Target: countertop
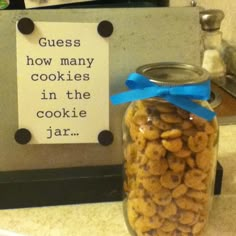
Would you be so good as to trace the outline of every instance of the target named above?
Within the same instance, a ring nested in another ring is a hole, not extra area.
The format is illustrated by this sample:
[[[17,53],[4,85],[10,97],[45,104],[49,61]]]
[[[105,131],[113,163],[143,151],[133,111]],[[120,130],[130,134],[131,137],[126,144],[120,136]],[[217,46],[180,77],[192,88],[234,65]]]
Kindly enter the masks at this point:
[[[129,236],[123,217],[122,206],[122,202],[111,202],[109,203],[81,204],[74,205],[58,206],[34,208],[28,208],[4,210],[0,210],[0,228],[20,233],[27,236]],[[222,195],[214,197],[213,205],[207,230],[204,236],[232,236],[236,235],[236,226],[235,222],[236,212],[236,147],[235,143],[236,125],[220,126],[219,160],[224,169]]]
[[[215,84],[213,82],[211,86],[213,91],[218,93],[221,97],[222,101],[221,105],[217,107],[214,109],[217,114],[218,117],[235,116],[236,116],[236,98],[234,97],[230,94]]]

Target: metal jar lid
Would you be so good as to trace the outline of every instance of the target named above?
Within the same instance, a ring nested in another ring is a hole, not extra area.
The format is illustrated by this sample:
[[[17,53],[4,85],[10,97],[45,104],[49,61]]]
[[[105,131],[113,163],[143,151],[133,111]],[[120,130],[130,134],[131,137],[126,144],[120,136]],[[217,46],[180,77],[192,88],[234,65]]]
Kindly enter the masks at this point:
[[[218,9],[210,9],[208,10],[204,10],[200,12],[200,21],[202,30],[207,31],[212,31],[219,30],[221,25],[221,23],[225,16],[223,11]]]
[[[136,72],[143,75],[152,81],[160,85],[172,85],[191,84],[200,83],[209,79],[209,74],[206,70],[201,67],[188,64],[172,62],[164,62],[162,63],[158,63],[148,64],[141,66],[137,68]]]

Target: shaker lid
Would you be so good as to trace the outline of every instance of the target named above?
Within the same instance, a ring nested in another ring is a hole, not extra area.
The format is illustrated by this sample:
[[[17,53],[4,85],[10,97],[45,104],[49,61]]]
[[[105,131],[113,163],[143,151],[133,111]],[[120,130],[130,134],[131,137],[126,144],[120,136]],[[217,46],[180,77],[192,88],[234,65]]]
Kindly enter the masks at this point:
[[[219,30],[221,25],[221,23],[225,16],[223,11],[218,9],[208,9],[210,10],[206,10],[200,11],[200,21],[202,30],[207,31],[212,31]]]
[[[158,63],[148,64],[138,67],[136,71],[141,74],[150,79],[151,81],[160,85],[174,85],[187,84],[200,83],[209,79],[209,74],[206,70],[201,67],[188,64],[173,62],[161,62],[163,63]]]

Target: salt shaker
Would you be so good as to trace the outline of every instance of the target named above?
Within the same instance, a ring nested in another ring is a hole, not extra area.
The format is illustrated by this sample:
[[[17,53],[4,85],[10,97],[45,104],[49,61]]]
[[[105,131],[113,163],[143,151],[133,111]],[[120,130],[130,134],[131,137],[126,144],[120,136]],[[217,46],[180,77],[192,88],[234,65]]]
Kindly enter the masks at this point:
[[[200,20],[202,31],[203,29],[202,36],[202,67],[208,71],[210,75],[211,80],[223,83],[223,79],[226,72],[226,66],[223,60],[222,53],[222,33],[220,30],[221,23],[224,18],[224,12],[220,10],[216,9],[212,9],[208,10],[204,10],[200,12]]]

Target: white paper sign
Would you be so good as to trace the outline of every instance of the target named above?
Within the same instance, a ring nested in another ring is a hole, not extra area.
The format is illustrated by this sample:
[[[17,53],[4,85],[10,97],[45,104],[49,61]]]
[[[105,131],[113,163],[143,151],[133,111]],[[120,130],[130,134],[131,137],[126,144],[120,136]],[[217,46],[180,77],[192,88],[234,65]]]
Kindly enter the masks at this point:
[[[35,22],[35,29],[33,33],[29,35],[23,35],[17,29],[17,75],[18,97],[18,116],[19,128],[26,128],[32,133],[32,139],[30,143],[34,144],[53,143],[97,143],[97,135],[103,130],[109,129],[109,56],[108,39],[102,38],[97,32],[97,23],[71,23]]]
[[[25,7],[28,8],[34,8],[50,6],[57,5],[68,4],[73,3],[77,3],[84,2],[95,1],[93,0],[26,0],[24,1],[25,3]]]

